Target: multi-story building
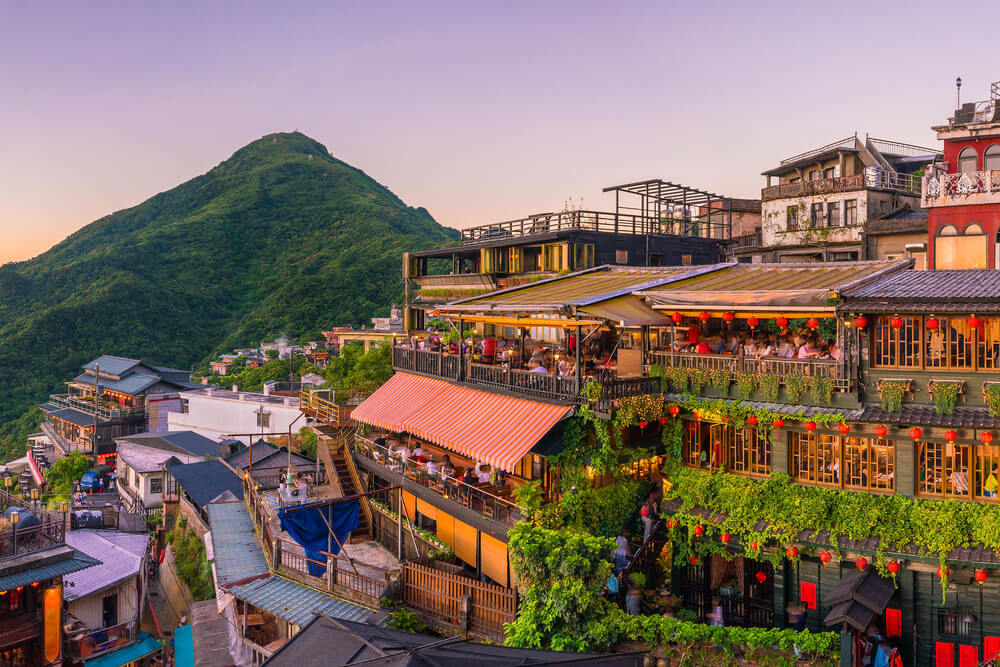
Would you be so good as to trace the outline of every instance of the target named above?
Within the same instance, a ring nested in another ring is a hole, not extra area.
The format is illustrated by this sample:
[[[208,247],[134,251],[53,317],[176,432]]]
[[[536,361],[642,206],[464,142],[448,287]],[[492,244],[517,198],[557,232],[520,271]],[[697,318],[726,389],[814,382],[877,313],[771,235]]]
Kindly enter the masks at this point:
[[[992,83],[989,100],[963,104],[946,124],[934,127],[938,138],[944,142],[944,159],[934,165],[923,178],[922,203],[929,211],[929,265],[935,269],[1000,268],[1000,154],[1000,82]]]
[[[179,391],[199,386],[190,382],[190,371],[151,365],[140,360],[104,355],[84,365],[83,372],[67,384],[67,393],[52,395],[41,407],[47,416],[42,428],[60,455],[64,456],[71,451],[82,451],[92,455],[98,463],[114,463],[115,438],[165,427],[167,412],[180,409]]]
[[[292,424],[296,422],[296,430],[309,424],[308,418],[301,420],[302,414],[299,410],[299,398],[253,392],[232,391],[214,388],[203,388],[179,393],[182,403],[180,409],[167,415],[169,431],[191,431],[218,442],[233,435],[248,445],[252,438],[249,434],[287,433]]]
[[[941,155],[933,149],[868,137],[863,140],[856,135],[782,160],[778,166],[762,173],[767,179],[762,192],[762,221],[760,246],[741,246],[738,255],[753,262],[797,262],[880,259],[867,256],[864,235],[869,222],[908,206],[914,211],[920,208],[920,181],[924,169]]]
[[[463,229],[459,245],[403,254],[405,289],[404,328],[408,331],[424,329],[426,322],[425,312],[445,302],[602,265],[641,266],[699,265],[720,261],[724,254],[723,246],[733,241],[733,218],[753,217],[755,201],[736,200],[693,188],[656,179],[604,188],[615,196],[615,211],[568,210],[558,213],[541,213],[519,219]],[[753,219],[741,225],[741,233],[753,236]]]

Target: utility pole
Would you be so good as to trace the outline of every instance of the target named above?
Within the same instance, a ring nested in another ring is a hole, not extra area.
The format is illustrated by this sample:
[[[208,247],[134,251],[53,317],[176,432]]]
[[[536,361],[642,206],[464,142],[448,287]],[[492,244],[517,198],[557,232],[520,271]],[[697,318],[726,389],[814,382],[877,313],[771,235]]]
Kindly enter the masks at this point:
[[[98,418],[100,391],[100,369],[99,364],[95,364],[95,382],[94,405],[94,417],[92,439],[92,454],[94,467],[98,465],[98,449],[97,445],[98,433]]]

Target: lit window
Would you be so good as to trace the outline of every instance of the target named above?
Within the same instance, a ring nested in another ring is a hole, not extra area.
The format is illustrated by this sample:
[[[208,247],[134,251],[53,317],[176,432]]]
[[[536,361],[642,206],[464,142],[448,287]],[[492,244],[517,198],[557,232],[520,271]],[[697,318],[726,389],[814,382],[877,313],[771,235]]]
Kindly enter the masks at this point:
[[[935,269],[987,269],[987,238],[979,224],[969,224],[960,236],[957,229],[951,225],[947,225],[941,228],[934,240]]]
[[[628,262],[628,250],[616,250],[616,263],[620,265],[626,265]]]

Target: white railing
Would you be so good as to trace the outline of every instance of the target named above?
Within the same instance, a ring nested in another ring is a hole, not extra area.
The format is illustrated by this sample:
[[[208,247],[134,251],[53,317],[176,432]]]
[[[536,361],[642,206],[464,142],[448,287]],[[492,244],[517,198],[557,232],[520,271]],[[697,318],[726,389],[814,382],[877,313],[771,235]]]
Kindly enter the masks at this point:
[[[978,194],[1000,193],[1000,170],[937,174],[926,175],[923,180],[923,199],[928,202],[932,201],[941,197],[965,197]]]

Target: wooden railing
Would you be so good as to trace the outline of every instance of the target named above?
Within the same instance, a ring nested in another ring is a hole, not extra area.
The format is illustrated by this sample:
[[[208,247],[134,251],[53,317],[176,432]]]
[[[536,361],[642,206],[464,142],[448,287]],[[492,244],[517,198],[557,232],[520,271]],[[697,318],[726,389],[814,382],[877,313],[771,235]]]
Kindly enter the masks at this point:
[[[107,419],[116,419],[145,414],[145,407],[126,407],[107,401],[99,401],[96,407],[93,400],[86,400],[70,394],[56,394],[49,396],[49,403],[66,408],[72,408],[91,415],[96,412],[98,416]]]
[[[383,568],[358,562],[352,562],[344,556],[320,552],[324,560],[317,560],[306,556],[301,546],[294,542],[276,536],[273,540],[274,548],[274,570],[284,574],[293,574],[311,585],[371,606],[376,607],[390,582],[395,579],[394,573]],[[323,569],[324,573],[323,577],[316,577],[309,573],[310,565]]]
[[[753,233],[736,236],[733,237],[729,247],[733,249],[752,247],[759,247],[763,245],[762,236],[762,231],[758,229]]]
[[[472,633],[487,637],[500,644],[504,641],[504,625],[516,619],[517,599],[515,590],[465,577],[440,571],[428,566],[406,561],[402,570],[402,590],[405,604],[446,622],[456,624],[461,628],[467,628]],[[468,617],[462,611],[464,596],[468,596]]]
[[[42,627],[41,616],[31,613],[11,618],[0,622],[0,647],[6,647],[41,635]]]
[[[862,189],[865,181],[863,173],[854,175],[819,179],[794,183],[784,183],[762,188],[762,200],[766,201],[776,199],[792,197],[827,194]]]
[[[136,624],[134,620],[108,628],[104,628],[73,639],[67,642],[68,652],[73,658],[82,659],[92,658],[118,648],[134,640],[135,636]]]
[[[762,373],[784,377],[790,376],[827,377],[833,380],[835,391],[850,391],[850,379],[843,374],[840,361],[832,359],[790,359],[774,357],[759,358],[734,355],[696,354],[684,353],[653,352],[650,356],[652,364],[666,367],[699,368],[709,370],[726,370],[730,372],[732,381],[736,379],[736,373]]]
[[[299,409],[308,416],[312,417],[331,426],[338,427],[341,425],[341,408],[334,402],[321,397],[317,392],[307,390],[299,392]]]
[[[680,220],[611,212],[577,210],[540,214],[520,219],[472,227],[462,230],[462,244],[496,240],[510,239],[557,231],[572,230],[635,235],[671,235],[728,238],[728,224],[714,224],[710,228],[706,221]]]

